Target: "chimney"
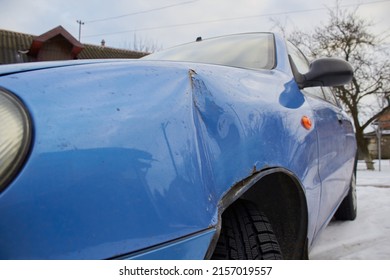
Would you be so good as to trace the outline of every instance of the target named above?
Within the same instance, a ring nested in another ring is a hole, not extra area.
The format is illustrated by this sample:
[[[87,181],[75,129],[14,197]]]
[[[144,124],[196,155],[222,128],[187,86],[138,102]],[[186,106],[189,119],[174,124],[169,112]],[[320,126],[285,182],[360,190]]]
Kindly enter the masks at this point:
[[[105,47],[105,43],[106,43],[104,39],[101,41],[101,47]]]

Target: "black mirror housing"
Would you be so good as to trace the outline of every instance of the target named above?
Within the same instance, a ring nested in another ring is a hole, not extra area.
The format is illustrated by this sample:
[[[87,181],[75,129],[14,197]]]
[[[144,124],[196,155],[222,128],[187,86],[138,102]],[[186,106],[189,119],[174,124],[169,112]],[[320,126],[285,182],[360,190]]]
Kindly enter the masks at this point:
[[[348,83],[352,80],[353,74],[353,69],[351,65],[346,61],[338,58],[321,58],[313,61],[310,65],[309,72],[300,76],[299,82],[298,82],[301,88],[309,87],[322,86],[339,86],[344,85]]]

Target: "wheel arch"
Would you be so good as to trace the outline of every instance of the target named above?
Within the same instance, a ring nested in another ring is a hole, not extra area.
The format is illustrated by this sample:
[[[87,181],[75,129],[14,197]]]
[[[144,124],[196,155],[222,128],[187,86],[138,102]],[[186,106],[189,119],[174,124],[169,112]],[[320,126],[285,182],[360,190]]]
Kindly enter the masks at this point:
[[[259,210],[266,214],[272,226],[278,240],[284,259],[307,259],[307,234],[308,218],[306,198],[304,191],[297,177],[291,172],[283,168],[272,168],[255,173],[234,185],[224,196],[219,204],[219,208],[217,230],[215,235],[206,255],[206,258],[210,258],[218,241],[222,220],[222,213],[234,202],[238,199],[243,199],[251,201],[257,206]]]

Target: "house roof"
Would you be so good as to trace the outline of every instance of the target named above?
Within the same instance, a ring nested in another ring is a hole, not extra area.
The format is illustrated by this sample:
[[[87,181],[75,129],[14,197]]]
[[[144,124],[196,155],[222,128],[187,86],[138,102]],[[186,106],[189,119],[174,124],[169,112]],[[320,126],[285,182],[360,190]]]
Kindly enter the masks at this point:
[[[73,58],[76,58],[79,53],[81,52],[84,47],[83,44],[82,44],[78,41],[68,32],[61,26],[57,26],[57,27],[39,36],[35,37],[34,38],[30,47],[29,53],[28,54],[33,56],[37,56],[44,43],[57,36],[61,36],[69,42],[72,46],[72,51],[71,53]]]
[[[30,47],[34,37],[33,35],[26,34],[10,31],[0,29],[0,64],[6,64],[26,62],[34,61],[26,55]]]
[[[72,58],[77,59],[94,59],[117,58],[139,58],[146,55],[147,53],[123,49],[119,49],[89,44],[82,44],[78,41],[68,32],[63,27],[59,26],[39,36],[0,29],[0,64],[7,64],[29,62],[37,61],[36,57],[43,43],[49,40],[59,36],[69,43],[72,47]]]
[[[376,137],[376,134],[378,130],[380,130],[382,135],[386,136],[390,136],[390,106],[381,116],[371,123],[373,124],[375,128],[376,129],[365,134],[366,137]]]
[[[104,59],[109,58],[107,59],[114,58],[139,58],[144,56],[148,54],[147,53],[127,50],[125,49],[111,48],[112,47],[101,46],[89,44],[84,44],[84,48],[80,53],[78,56],[79,59]]]
[[[390,132],[390,108],[376,120],[373,123],[377,125],[379,125],[382,130],[389,130]]]

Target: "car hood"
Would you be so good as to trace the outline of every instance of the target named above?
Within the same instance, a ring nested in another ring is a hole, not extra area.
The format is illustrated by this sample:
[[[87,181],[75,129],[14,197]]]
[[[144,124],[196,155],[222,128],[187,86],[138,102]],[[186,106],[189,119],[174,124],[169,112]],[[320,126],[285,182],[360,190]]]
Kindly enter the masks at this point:
[[[96,60],[76,60],[54,61],[43,62],[23,63],[3,65],[0,68],[0,76],[2,76],[19,73],[39,70],[55,68],[62,67],[82,65],[89,64],[104,63],[108,62],[121,61],[117,59],[111,59],[113,60],[108,59],[106,60],[98,59]]]

